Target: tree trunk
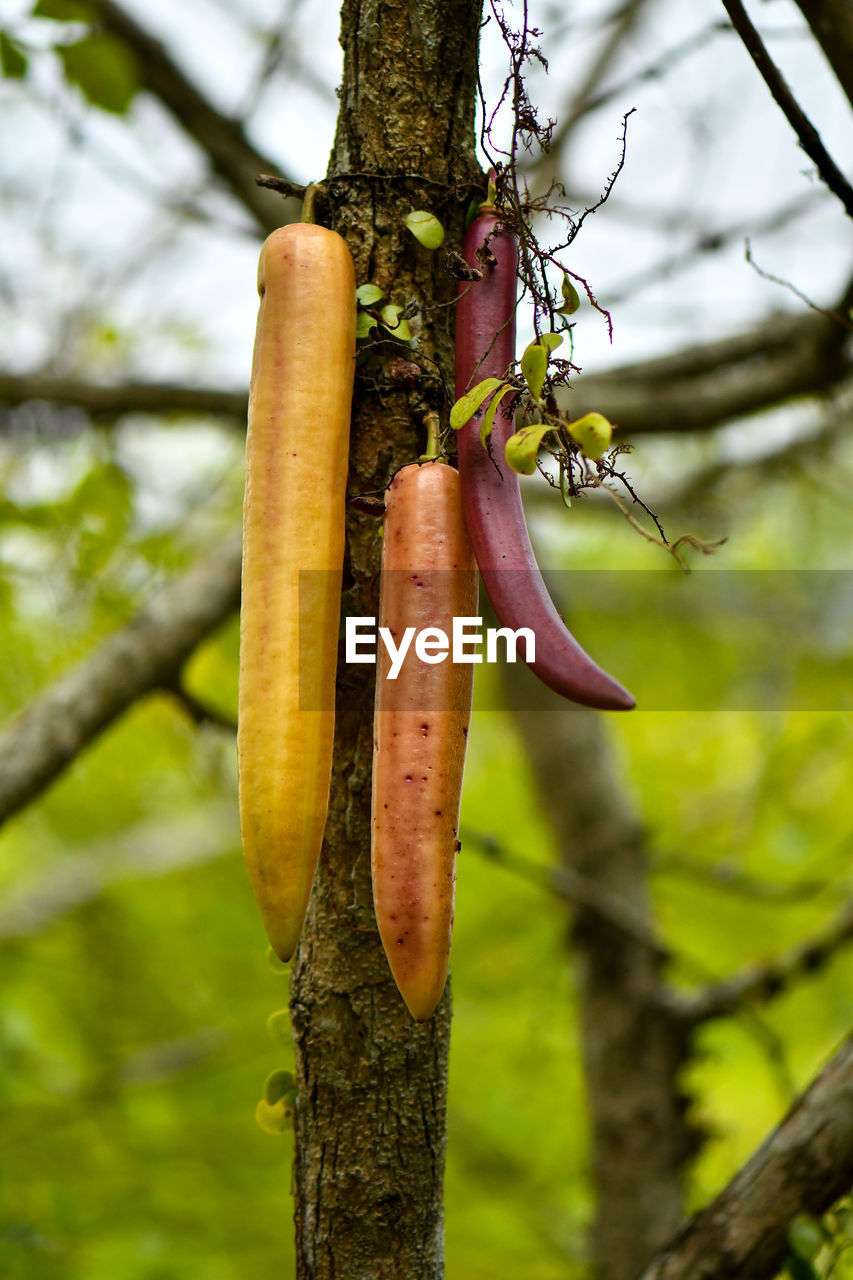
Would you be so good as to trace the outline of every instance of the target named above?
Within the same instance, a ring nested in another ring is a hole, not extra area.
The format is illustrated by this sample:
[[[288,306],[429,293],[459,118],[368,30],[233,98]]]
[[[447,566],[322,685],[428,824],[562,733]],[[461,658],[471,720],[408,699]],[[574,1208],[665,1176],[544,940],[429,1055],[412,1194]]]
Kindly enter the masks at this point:
[[[450,992],[425,1026],[413,1023],[393,983],[374,923],[369,872],[373,668],[339,666],[336,741],[330,810],[320,865],[291,979],[291,1013],[296,1044],[298,1087],[294,1183],[299,1280],[432,1278],[443,1276],[442,1196]],[[473,131],[480,6],[476,0],[346,0],[341,18],[345,63],[338,128],[320,218],[345,235],[355,260],[358,283],[373,281],[386,290],[386,301],[422,306],[418,353],[386,334],[358,368],[353,414],[349,494],[380,493],[394,472],[423,451],[423,414],[447,406],[445,388],[452,380],[455,281],[443,270],[444,252],[430,253],[415,242],[402,223],[410,209],[431,209],[446,226],[448,246],[461,244],[464,211],[477,175]],[[343,613],[376,615],[380,539],[377,520],[349,510]]]
[[[573,913],[572,956],[578,979],[585,1079],[591,1117],[591,1172],[597,1206],[590,1236],[590,1269],[597,1280],[622,1280],[637,1274],[674,1233],[683,1215],[685,1161],[696,1152],[701,1136],[686,1120],[686,1102],[677,1080],[689,1052],[684,1024],[667,1013],[661,1000],[660,951],[641,940],[655,936],[648,892],[645,843],[639,820],[613,766],[601,712],[563,706],[520,665],[506,668],[507,688],[544,805],[558,837],[563,865],[618,906],[637,928],[625,931],[590,906],[578,905]]]

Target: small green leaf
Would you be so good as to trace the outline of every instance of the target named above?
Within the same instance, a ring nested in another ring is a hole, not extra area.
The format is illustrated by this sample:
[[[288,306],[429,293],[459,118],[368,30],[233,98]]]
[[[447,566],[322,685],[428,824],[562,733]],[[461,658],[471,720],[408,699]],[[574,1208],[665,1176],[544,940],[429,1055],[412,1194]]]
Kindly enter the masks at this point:
[[[465,222],[465,229],[467,230],[477,217],[482,203],[478,197],[474,197],[470,200],[466,209]]]
[[[268,1034],[273,1041],[286,1044],[291,1043],[292,1035],[288,1009],[280,1009],[271,1013],[267,1019],[266,1025]]]
[[[568,275],[564,274],[561,286],[561,291],[564,302],[562,306],[559,310],[559,314],[570,315],[574,314],[580,307],[580,297],[578,292]]]
[[[480,428],[480,441],[485,446],[486,442],[492,431],[497,410],[501,401],[505,395],[514,389],[510,384],[505,384],[501,389],[496,392],[491,401],[482,420]]]
[[[18,45],[4,32],[0,32],[0,67],[4,76],[11,79],[21,79],[26,73],[28,65],[28,60]]]
[[[72,44],[57,47],[57,52],[62,62],[66,79],[79,88],[90,103],[112,113],[124,115],[139,87],[139,79],[135,60],[124,44],[108,34],[98,32]]]
[[[490,377],[480,382],[454,403],[451,409],[449,422],[452,429],[458,429],[465,425],[480,407],[488,395],[501,385],[502,380],[494,377]]]
[[[793,1254],[786,1259],[786,1270],[791,1280],[819,1280],[818,1274],[811,1262]]]
[[[263,1098],[257,1105],[255,1113],[256,1121],[263,1132],[273,1135],[280,1135],[292,1128],[293,1120],[293,1108],[283,1099],[271,1106]]]
[[[282,961],[275,952],[272,947],[268,947],[266,953],[266,958],[270,969],[277,974],[285,974],[289,972],[289,968],[288,964]]]
[[[356,298],[359,304],[363,307],[369,307],[374,305],[385,296],[384,291],[377,285],[373,283],[366,283],[356,288]]]
[[[279,1069],[272,1072],[265,1080],[263,1091],[263,1097],[268,1106],[274,1106],[277,1102],[292,1096],[295,1092],[296,1087],[294,1074],[290,1071],[285,1069]]]
[[[805,1212],[796,1216],[790,1223],[787,1234],[788,1242],[793,1253],[799,1258],[809,1262],[815,1259],[826,1242],[826,1236],[823,1228],[818,1220]]]
[[[61,21],[80,21],[89,22],[94,21],[96,14],[96,0],[38,0],[32,12],[32,16]]]
[[[549,332],[541,336],[538,341],[541,346],[545,347],[550,354],[561,345],[563,341],[562,335],[557,333]]]
[[[606,417],[599,413],[591,412],[568,424],[568,428],[573,438],[580,447],[584,455],[594,461],[598,461],[612,442],[613,427]]]
[[[356,338],[364,338],[368,337],[372,329],[376,327],[378,322],[375,318],[367,312],[363,311],[358,311],[356,318]]]
[[[387,304],[380,312],[383,326],[396,337],[405,342],[411,341],[412,335],[408,322],[403,316],[403,308],[396,304]]]
[[[534,473],[541,440],[551,428],[546,424],[536,424],[523,428],[510,437],[506,444],[505,452],[507,462],[512,469],[521,475],[530,475]]]
[[[404,220],[406,227],[418,242],[428,249],[433,250],[439,248],[444,241],[445,231],[440,221],[431,213],[421,210],[417,210],[409,213]]]
[[[546,347],[534,341],[527,347],[521,358],[520,367],[531,395],[535,400],[539,399],[542,391],[546,374],[549,353]]]

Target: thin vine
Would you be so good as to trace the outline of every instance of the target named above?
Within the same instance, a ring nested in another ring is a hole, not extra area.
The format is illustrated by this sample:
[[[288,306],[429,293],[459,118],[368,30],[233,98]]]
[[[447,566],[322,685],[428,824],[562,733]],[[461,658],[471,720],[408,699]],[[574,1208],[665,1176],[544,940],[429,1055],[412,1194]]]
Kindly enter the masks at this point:
[[[679,550],[687,544],[707,554],[721,543],[706,543],[689,533],[670,543],[658,516],[638,494],[621,464],[631,447],[623,443],[612,444],[613,426],[600,414],[587,414],[573,423],[560,408],[557,392],[581,372],[574,360],[574,313],[580,305],[579,285],[592,307],[603,317],[611,342],[614,329],[610,312],[600,304],[588,280],[564,265],[563,258],[587,219],[606,203],[626,163],[630,109],[622,116],[616,163],[597,201],[578,212],[567,204],[565,187],[555,180],[541,196],[531,194],[522,169],[522,158],[549,152],[557,120],[541,120],[527,88],[528,71],[537,66],[548,72],[548,62],[537,42],[543,33],[530,25],[527,0],[523,0],[520,27],[512,26],[500,0],[489,0],[490,21],[496,23],[509,56],[509,69],[496,105],[489,112],[482,83],[477,82],[481,108],[480,144],[491,168],[489,200],[501,215],[501,225],[518,239],[520,302],[527,297],[532,305],[534,340],[494,392],[520,425],[507,446],[507,463],[527,475],[538,469],[551,485],[558,488],[567,507],[588,489],[603,489],[639,535],[670,552],[685,572],[690,570]],[[535,219],[544,217],[561,226],[559,243],[543,247],[532,227]],[[467,420],[484,400],[473,387],[467,406],[455,403],[451,426]],[[477,278],[478,272],[448,253],[445,267],[458,278]],[[495,136],[508,110],[511,123],[509,143],[501,147]],[[632,512],[636,506],[649,518],[656,532],[650,532]],[[476,255],[483,266],[489,262],[488,236]],[[545,454],[557,468],[556,480],[540,457]],[[554,354],[567,337],[568,356]]]

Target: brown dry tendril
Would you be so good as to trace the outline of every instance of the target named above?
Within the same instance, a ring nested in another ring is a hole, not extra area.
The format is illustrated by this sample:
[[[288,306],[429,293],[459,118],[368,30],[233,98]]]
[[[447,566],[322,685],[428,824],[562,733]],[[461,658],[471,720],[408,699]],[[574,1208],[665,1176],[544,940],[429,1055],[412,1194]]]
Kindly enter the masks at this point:
[[[567,205],[565,187],[555,179],[544,194],[533,197],[518,164],[521,155],[549,151],[556,120],[541,121],[529,94],[525,78],[532,64],[548,71],[548,62],[536,42],[543,32],[529,25],[527,0],[523,2],[521,27],[511,25],[499,0],[490,0],[491,19],[498,25],[511,65],[496,106],[488,112],[481,82],[478,87],[482,111],[480,142],[492,168],[493,202],[501,215],[503,226],[518,238],[520,298],[529,297],[533,307],[533,326],[536,338],[553,331],[568,339],[569,358],[551,353],[539,404],[533,403],[521,372],[513,372],[505,379],[515,390],[507,394],[507,408],[521,409],[522,425],[534,422],[550,425],[540,447],[557,463],[558,480],[537,461],[537,467],[551,485],[559,489],[567,506],[586,489],[603,489],[639,535],[670,552],[686,572],[690,570],[679,551],[686,543],[708,555],[721,542],[706,543],[690,533],[670,543],[658,515],[642,500],[619,463],[632,448],[624,443],[617,444],[595,462],[585,457],[572,437],[569,418],[560,411],[555,393],[581,371],[574,362],[573,323],[568,321],[562,284],[567,278],[579,285],[592,307],[603,317],[612,342],[613,327],[611,315],[598,301],[588,281],[565,266],[561,259],[578,235],[586,219],[605,205],[623,168],[627,150],[628,122],[634,107],[622,116],[617,162],[596,202],[578,212]],[[542,247],[532,227],[538,215],[562,226],[562,241],[550,247]],[[508,109],[511,113],[511,140],[506,148],[495,143],[496,125]],[[650,532],[630,510],[634,505],[648,516],[656,532]],[[488,262],[488,237],[477,257]]]

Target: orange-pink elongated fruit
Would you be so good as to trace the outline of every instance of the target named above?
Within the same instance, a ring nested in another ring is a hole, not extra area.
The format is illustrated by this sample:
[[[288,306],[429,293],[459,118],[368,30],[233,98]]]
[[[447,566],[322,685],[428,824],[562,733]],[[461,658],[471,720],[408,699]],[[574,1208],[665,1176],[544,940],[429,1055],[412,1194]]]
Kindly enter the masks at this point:
[[[453,922],[460,799],[472,697],[473,665],[464,663],[422,661],[410,647],[395,679],[388,678],[392,665],[386,646],[380,642],[377,657],[372,804],[372,883],[377,924],[394,979],[414,1020],[424,1021],[435,1011],[446,982]],[[438,460],[407,466],[395,475],[387,494],[382,558],[380,626],[388,628],[396,647],[408,629],[438,628],[451,638],[454,618],[476,616],[478,591],[476,566],[462,511],[458,472]]]
[[[345,242],[336,232],[303,222],[275,230],[261,249],[258,278],[260,300],[251,377],[247,441],[240,646],[238,749],[240,818],[244,855],[269,942],[280,959],[287,961],[296,947],[323,838],[328,808],[334,728],[334,695],[344,542],[345,497],[355,346],[355,284],[353,264]]]

